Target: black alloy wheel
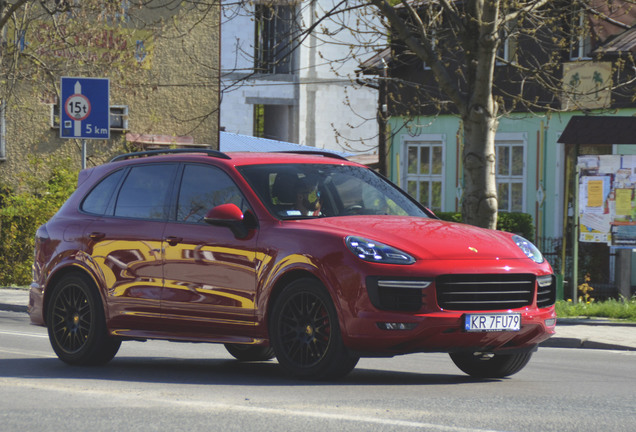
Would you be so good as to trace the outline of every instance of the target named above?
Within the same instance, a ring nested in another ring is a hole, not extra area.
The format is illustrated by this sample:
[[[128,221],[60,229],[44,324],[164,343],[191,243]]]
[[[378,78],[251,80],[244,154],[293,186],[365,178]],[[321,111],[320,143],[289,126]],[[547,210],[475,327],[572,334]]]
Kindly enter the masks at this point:
[[[106,328],[105,319],[101,299],[91,280],[87,276],[80,274],[72,274],[64,277],[54,288],[47,309],[47,319],[49,338],[52,346],[58,357],[66,363],[77,365],[95,365],[107,363],[116,355],[121,343],[121,339],[108,336]]]
[[[282,291],[273,308],[270,323],[270,338],[278,360],[285,370],[295,377],[322,380],[339,378],[347,374],[355,367],[359,358],[351,353],[343,344],[336,310],[329,295],[324,287],[314,279],[304,278],[291,283]]]
[[[275,357],[275,353],[272,347],[267,346],[240,344],[225,344],[224,346],[229,353],[238,360],[246,362],[255,361],[266,361]]]
[[[450,353],[450,357],[457,367],[472,377],[481,378],[502,378],[513,375],[518,372],[526,366],[532,356],[532,351],[513,354],[505,354],[483,353],[478,352],[472,353]]]

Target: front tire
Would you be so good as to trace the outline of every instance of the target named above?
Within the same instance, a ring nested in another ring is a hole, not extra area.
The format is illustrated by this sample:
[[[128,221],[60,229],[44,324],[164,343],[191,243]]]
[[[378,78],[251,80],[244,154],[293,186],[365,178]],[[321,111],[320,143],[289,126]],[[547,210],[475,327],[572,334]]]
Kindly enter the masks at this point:
[[[532,352],[528,352],[515,354],[503,354],[481,353],[477,352],[475,353],[451,353],[450,356],[455,365],[464,372],[473,377],[480,378],[501,378],[513,375],[518,372],[526,366],[532,356]]]
[[[284,288],[273,307],[269,326],[271,342],[279,362],[288,373],[294,377],[306,379],[324,380],[341,378],[354,368],[359,359],[346,348],[343,343],[336,310],[327,291],[317,280],[304,278],[293,282]]]
[[[229,353],[238,360],[246,362],[255,361],[266,361],[275,357],[275,353],[272,347],[266,346],[239,344],[225,344],[224,346]]]
[[[47,324],[50,343],[58,357],[63,361],[72,365],[94,365],[105,364],[115,356],[121,344],[121,339],[109,336],[106,328],[104,311],[101,299],[96,288],[88,276],[81,274],[72,274],[65,277],[54,286],[47,309]]]

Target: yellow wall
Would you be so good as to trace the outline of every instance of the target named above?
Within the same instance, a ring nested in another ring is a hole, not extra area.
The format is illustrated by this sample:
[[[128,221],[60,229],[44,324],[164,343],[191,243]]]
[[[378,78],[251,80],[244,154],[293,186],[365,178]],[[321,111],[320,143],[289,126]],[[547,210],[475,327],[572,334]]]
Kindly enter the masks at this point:
[[[151,49],[148,68],[114,65],[112,72],[97,77],[110,79],[110,105],[127,105],[129,109],[128,131],[134,133],[193,137],[195,143],[209,144],[213,148],[218,148],[219,64],[219,13],[209,13],[203,16],[183,11],[175,17],[167,17],[162,28],[147,42]],[[22,175],[37,175],[31,160],[36,159],[46,164],[50,159],[63,160],[70,159],[73,168],[81,168],[81,141],[74,139],[59,139],[59,129],[50,127],[50,104],[55,101],[59,90],[61,76],[49,76],[38,82],[21,81],[13,90],[7,104],[5,160],[0,162],[0,184],[20,185]],[[124,151],[125,134],[111,131],[111,140],[88,140],[88,166],[99,164]],[[70,69],[62,73],[66,76],[83,76],[73,72],[72,63]]]

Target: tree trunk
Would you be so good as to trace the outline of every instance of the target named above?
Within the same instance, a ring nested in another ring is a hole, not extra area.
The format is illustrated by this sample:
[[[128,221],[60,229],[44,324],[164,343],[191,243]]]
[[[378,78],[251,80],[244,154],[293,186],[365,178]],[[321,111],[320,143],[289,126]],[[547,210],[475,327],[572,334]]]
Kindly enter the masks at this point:
[[[464,190],[462,204],[462,214],[464,223],[491,229],[496,229],[498,207],[496,181],[495,136],[498,125],[498,120],[496,116],[492,115],[492,111],[476,104],[467,115],[463,116],[464,128],[463,170],[464,174]]]
[[[496,54],[499,41],[498,24],[499,0],[480,0],[468,5],[467,13],[470,15],[469,24],[464,43],[467,53],[469,101],[464,110],[460,110],[464,126],[464,148],[463,152],[464,192],[462,203],[462,215],[464,223],[496,230],[498,205],[496,179],[495,135],[498,125],[498,105],[493,97],[493,80]]]

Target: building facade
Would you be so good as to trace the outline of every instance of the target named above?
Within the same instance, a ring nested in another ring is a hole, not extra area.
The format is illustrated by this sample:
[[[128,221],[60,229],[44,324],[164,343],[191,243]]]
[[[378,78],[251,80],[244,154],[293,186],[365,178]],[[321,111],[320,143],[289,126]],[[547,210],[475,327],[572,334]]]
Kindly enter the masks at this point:
[[[248,5],[225,2],[223,8],[222,38],[221,111],[221,126],[227,132],[260,137],[339,151],[368,152],[376,147],[378,130],[376,119],[377,90],[356,84],[355,70],[358,62],[351,55],[363,56],[372,51],[377,41],[369,39],[368,48],[357,48],[361,41],[350,30],[354,28],[356,15],[340,17],[341,22],[326,21],[318,24],[317,19],[335,4],[329,0],[257,2]],[[313,33],[305,34],[306,29],[316,27]]]
[[[522,212],[532,215],[535,227],[535,241],[560,266],[561,245],[566,241],[571,245],[570,234],[574,201],[575,154],[636,154],[636,136],[633,143],[607,143],[601,146],[583,143],[577,147],[560,143],[559,138],[573,116],[636,116],[636,91],[632,83],[610,91],[611,83],[630,82],[634,77],[634,54],[636,50],[636,11],[627,4],[621,8],[619,2],[608,3],[594,0],[591,10],[574,16],[582,30],[563,52],[551,53],[562,60],[555,80],[564,82],[563,93],[548,93],[544,88],[526,86],[522,95],[529,100],[543,101],[545,109],[538,107],[532,110],[518,104],[518,109],[508,109],[515,103],[506,96],[514,94],[517,77],[507,69],[516,61],[514,52],[524,48],[527,56],[541,59],[545,52],[532,51],[532,44],[542,39],[530,40],[504,39],[499,49],[495,73],[495,88],[499,91],[500,105],[507,107],[507,113],[500,118],[495,138],[495,164],[499,212]],[[388,52],[390,68],[387,84],[389,108],[387,155],[390,178],[424,205],[436,211],[460,212],[464,186],[462,159],[464,126],[459,116],[451,109],[440,109],[418,93],[417,88],[437,88],[429,67],[393,45]],[[613,258],[610,257],[606,283],[613,279]],[[621,77],[616,75],[618,63],[627,64]],[[378,65],[365,64],[366,70],[377,71]],[[636,272],[632,272],[632,286],[636,285]],[[570,92],[568,86],[576,87],[577,92]],[[632,267],[636,269],[636,259],[632,258]]]
[[[45,14],[28,17],[29,26],[24,28],[6,27],[6,41],[19,40],[15,45],[15,56],[38,57],[44,66],[28,70],[31,79],[24,78],[3,93],[0,153],[0,182],[10,186],[19,186],[23,175],[33,175],[35,165],[45,165],[51,161],[67,161],[72,169],[79,169],[82,164],[81,139],[60,139],[59,120],[61,77],[81,77],[108,78],[110,85],[110,140],[86,140],[87,166],[102,163],[116,153],[143,148],[149,145],[179,145],[183,143],[199,143],[218,148],[218,128],[219,12],[207,13],[183,5],[178,9],[128,10],[128,2],[121,2],[116,9],[97,16],[63,13],[52,16]],[[56,38],[54,18],[67,39],[73,42],[66,45]],[[3,59],[5,71],[9,67],[6,55]],[[54,67],[44,70],[48,60]],[[27,70],[14,69],[22,74]]]

